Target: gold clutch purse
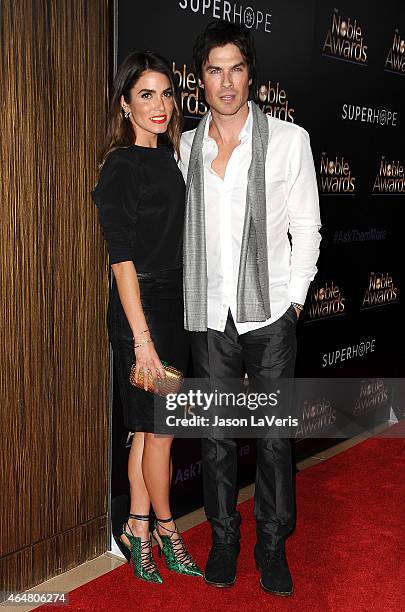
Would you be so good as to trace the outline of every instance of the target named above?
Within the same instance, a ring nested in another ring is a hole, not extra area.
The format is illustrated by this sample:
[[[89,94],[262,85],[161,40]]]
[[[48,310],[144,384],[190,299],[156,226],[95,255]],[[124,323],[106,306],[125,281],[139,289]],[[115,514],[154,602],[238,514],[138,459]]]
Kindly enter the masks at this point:
[[[150,371],[148,373],[148,391],[164,397],[171,393],[178,393],[182,385],[184,378],[182,372],[165,362],[161,361],[167,376],[163,379],[159,379],[155,381]],[[143,369],[139,371],[138,381],[135,377],[135,373],[136,363],[132,364],[129,380],[132,385],[139,388],[144,389],[144,374]]]

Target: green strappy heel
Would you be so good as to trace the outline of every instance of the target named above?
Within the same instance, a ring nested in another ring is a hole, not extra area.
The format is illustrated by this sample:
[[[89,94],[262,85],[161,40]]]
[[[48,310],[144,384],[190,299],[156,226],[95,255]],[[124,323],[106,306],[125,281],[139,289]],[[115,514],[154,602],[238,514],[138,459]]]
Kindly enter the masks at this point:
[[[156,518],[153,532],[153,536],[157,543],[159,556],[163,553],[165,559],[165,563],[167,568],[180,574],[202,577],[203,573],[187,551],[177,527],[173,530],[166,527],[161,523],[168,523],[174,519],[170,517],[166,519]],[[158,533],[157,525],[168,531],[171,535],[162,535]],[[178,533],[178,538],[173,539],[174,533]],[[162,545],[160,545],[158,538],[161,540]]]
[[[127,522],[123,524],[122,532],[128,539],[131,545],[131,548],[124,542],[120,539],[119,540],[126,549],[125,555],[129,562],[128,550],[133,564],[134,574],[139,578],[149,582],[162,583],[162,579],[153,559],[151,537],[147,541],[142,541],[140,537],[136,537],[133,533],[131,528]],[[149,521],[149,515],[138,515],[130,513],[128,517],[138,520]],[[130,532],[129,534],[125,528],[127,526]]]

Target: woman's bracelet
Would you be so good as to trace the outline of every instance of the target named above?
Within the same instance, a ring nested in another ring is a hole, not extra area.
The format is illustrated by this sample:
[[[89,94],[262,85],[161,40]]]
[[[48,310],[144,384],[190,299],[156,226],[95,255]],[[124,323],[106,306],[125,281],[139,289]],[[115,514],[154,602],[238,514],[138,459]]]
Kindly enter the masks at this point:
[[[291,305],[297,308],[301,311],[303,310],[304,306],[301,304],[295,302],[291,302]]]
[[[136,333],[136,335],[141,335],[147,333],[149,333],[149,329],[146,329],[138,333]],[[135,340],[135,335],[133,336],[133,340]]]
[[[134,347],[135,349],[144,345],[146,345],[146,344],[151,342],[153,340],[149,339],[146,339],[148,340],[142,341],[141,343],[135,344],[134,342]]]

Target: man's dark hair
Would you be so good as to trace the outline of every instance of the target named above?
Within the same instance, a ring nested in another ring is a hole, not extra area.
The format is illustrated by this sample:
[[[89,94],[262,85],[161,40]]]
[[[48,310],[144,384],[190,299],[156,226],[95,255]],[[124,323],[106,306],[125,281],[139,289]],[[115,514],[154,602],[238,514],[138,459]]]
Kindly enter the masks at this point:
[[[216,47],[224,46],[229,43],[236,45],[239,49],[248,67],[249,73],[249,78],[253,79],[250,88],[250,98],[255,97],[257,88],[256,57],[256,52],[253,37],[249,30],[245,26],[236,24],[223,20],[218,20],[208,24],[204,31],[197,38],[193,50],[193,57],[194,69],[197,79],[203,81],[202,74],[204,64],[208,59],[209,54],[212,49]]]

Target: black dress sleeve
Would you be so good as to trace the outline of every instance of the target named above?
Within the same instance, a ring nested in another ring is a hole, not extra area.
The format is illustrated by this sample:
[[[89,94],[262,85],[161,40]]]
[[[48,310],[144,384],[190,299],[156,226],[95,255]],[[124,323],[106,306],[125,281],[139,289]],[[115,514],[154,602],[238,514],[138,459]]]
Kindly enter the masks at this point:
[[[108,248],[110,264],[133,260],[134,254],[135,226],[137,202],[139,194],[133,164],[117,150],[109,155],[101,170],[98,183],[92,193],[93,199],[98,209],[99,222]]]

